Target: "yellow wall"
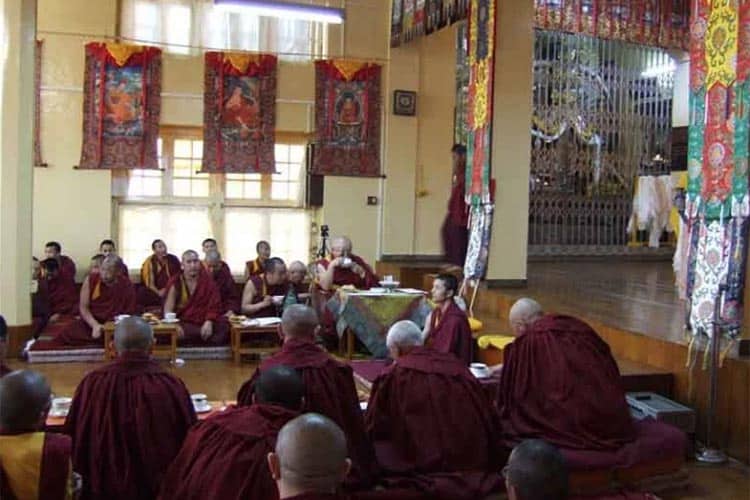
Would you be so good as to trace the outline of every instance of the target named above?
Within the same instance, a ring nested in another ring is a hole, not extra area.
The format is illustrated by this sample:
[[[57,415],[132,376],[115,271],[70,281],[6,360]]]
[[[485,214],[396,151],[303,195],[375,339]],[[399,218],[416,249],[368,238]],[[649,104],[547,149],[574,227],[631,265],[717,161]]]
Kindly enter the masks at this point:
[[[48,33],[53,31],[102,35],[115,35],[117,0],[65,0],[39,0],[39,37],[44,39],[42,87],[42,132],[43,158],[50,168],[35,168],[33,230],[33,247],[35,255],[41,255],[46,240],[61,241],[65,253],[73,257],[82,269],[101,239],[112,236],[111,183],[109,172],[73,170],[80,157],[82,113],[82,91],[85,43],[94,40],[94,36],[64,36]],[[366,205],[367,195],[381,196],[381,179],[328,178],[326,182],[325,207],[321,214],[321,221],[330,225],[333,234],[350,234],[360,254],[373,261],[378,253],[381,204],[374,207]],[[331,27],[329,51],[331,55],[386,60],[388,56],[389,15],[387,2],[380,0],[360,0],[348,7],[345,28]],[[162,124],[201,126],[202,121],[203,62],[201,57],[164,55],[163,67]],[[282,62],[279,67],[278,84],[277,130],[310,132],[313,124],[314,72],[312,64],[295,64]],[[383,89],[386,97],[388,67],[385,63]]]

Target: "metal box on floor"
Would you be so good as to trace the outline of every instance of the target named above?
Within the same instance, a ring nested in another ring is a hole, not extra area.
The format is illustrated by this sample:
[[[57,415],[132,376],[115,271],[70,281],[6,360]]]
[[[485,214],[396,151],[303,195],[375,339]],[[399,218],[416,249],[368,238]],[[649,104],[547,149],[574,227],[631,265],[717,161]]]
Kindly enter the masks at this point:
[[[626,399],[630,408],[631,414],[635,419],[639,420],[650,417],[658,421],[672,425],[691,435],[695,434],[696,420],[696,416],[694,410],[653,392],[631,392],[626,394]]]

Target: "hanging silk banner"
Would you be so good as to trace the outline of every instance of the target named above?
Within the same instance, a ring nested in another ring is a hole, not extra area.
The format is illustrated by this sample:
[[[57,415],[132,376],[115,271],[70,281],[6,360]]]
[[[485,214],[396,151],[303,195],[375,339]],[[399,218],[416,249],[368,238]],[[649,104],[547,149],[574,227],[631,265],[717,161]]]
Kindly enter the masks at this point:
[[[426,27],[426,34],[429,34],[440,29],[446,25],[446,19],[443,14],[443,0],[427,0]]]
[[[403,43],[409,42],[414,38],[415,32],[415,20],[416,0],[403,0],[402,27],[401,39]]]
[[[41,71],[43,40],[36,40],[35,47],[34,90],[34,118],[33,141],[33,158],[34,166],[43,167],[48,165],[42,161],[41,144]]]
[[[490,202],[490,159],[493,89],[495,26],[495,0],[471,0],[470,7],[468,29],[469,92],[468,99],[468,115],[467,173],[466,185],[468,186],[467,203],[473,206]]]
[[[390,47],[396,47],[400,45],[402,41],[402,24],[403,4],[403,0],[392,0],[391,21]]]
[[[86,57],[84,80],[83,125],[83,137],[81,157],[79,168],[86,169],[137,168],[142,169],[158,168],[157,141],[158,137],[161,100],[161,49],[136,45],[94,42],[85,45]]]
[[[703,333],[711,336],[714,319],[714,302],[722,287],[726,290],[721,309],[722,320],[727,324],[730,337],[737,334],[741,323],[748,225],[746,220],[750,214],[748,195],[748,113],[750,109],[748,74],[750,70],[750,3],[735,0],[698,0],[693,5],[690,45],[690,113],[688,155],[688,178],[686,211],[689,221],[688,267],[685,287],[690,307],[689,322],[694,334]]]
[[[316,73],[316,98],[315,107],[317,144],[314,150],[313,173],[319,175],[331,175],[377,177],[381,175],[380,160],[380,140],[381,118],[380,102],[381,84],[381,65],[358,61],[338,60],[322,60],[315,63]]]
[[[204,131],[203,159],[201,172],[216,173],[275,173],[274,147],[275,135],[277,58],[271,55],[225,52],[207,52],[205,56]]]

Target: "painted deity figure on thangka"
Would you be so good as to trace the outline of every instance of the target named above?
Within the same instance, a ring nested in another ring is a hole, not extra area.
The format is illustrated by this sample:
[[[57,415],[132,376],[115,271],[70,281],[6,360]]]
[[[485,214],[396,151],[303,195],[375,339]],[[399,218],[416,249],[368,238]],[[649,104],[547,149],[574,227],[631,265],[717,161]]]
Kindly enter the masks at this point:
[[[228,140],[244,140],[251,136],[257,139],[261,138],[261,111],[258,97],[259,89],[259,83],[257,78],[249,77],[227,77],[224,83],[226,99],[222,109],[221,122],[221,132],[223,137]]]

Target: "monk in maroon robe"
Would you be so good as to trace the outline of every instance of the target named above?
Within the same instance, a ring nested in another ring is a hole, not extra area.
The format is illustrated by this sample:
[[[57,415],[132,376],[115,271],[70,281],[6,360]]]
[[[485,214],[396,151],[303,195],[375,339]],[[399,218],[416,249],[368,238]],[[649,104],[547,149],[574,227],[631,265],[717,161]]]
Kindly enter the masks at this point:
[[[65,425],[65,431],[73,438],[73,469],[83,476],[83,499],[122,500],[155,498],[159,491],[164,474],[178,452],[189,429],[197,420],[190,396],[183,382],[166,371],[149,355],[153,342],[153,336],[150,326],[140,318],[131,316],[119,322],[114,333],[114,345],[118,355],[116,360],[86,375],[77,388]]]
[[[3,316],[0,315],[0,377],[4,376],[12,371],[10,368],[5,365],[5,361],[7,353],[7,324]]]
[[[284,297],[288,291],[287,273],[286,266],[283,260],[277,257],[265,259],[263,275],[251,276],[246,283],[243,291],[242,304],[242,312],[250,317],[256,318],[265,317],[277,317]]]
[[[51,315],[51,308],[48,284],[47,280],[43,279],[42,267],[40,262],[36,257],[32,257],[32,292],[31,297],[32,319],[32,334],[36,340],[47,324]]]
[[[434,279],[432,291],[432,298],[436,305],[435,309],[429,315],[425,324],[425,334],[427,345],[440,352],[452,353],[468,366],[473,361],[473,350],[474,342],[466,313],[454,301],[458,291],[458,283],[456,277],[450,274],[440,274]]]
[[[568,499],[569,474],[565,459],[561,452],[545,441],[536,439],[530,439],[522,442],[514,448],[503,471],[509,500],[543,499],[548,500],[564,500]]]
[[[198,424],[191,429],[180,451],[167,472],[163,484],[161,500],[219,499],[223,500],[264,499],[278,499],[278,491],[267,465],[267,455],[274,451],[278,432],[290,420],[298,415],[303,401],[304,387],[300,375],[291,367],[277,366],[263,372],[257,381],[254,402],[251,406],[231,408]]]
[[[288,271],[288,279],[290,284],[293,288],[299,302],[300,303],[307,303],[310,297],[310,285],[307,281],[308,269],[302,261],[294,261],[289,264]]]
[[[448,211],[441,230],[445,259],[450,265],[462,268],[464,266],[468,245],[468,207],[465,201],[466,149],[463,145],[457,144],[452,147],[453,166],[453,174],[450,198],[448,204]]]
[[[507,455],[503,453],[500,422],[496,412],[481,386],[462,361],[451,354],[439,352],[423,346],[422,330],[411,321],[400,321],[392,326],[387,336],[387,345],[395,362],[374,381],[365,419],[367,433],[374,445],[378,462],[387,483],[417,489],[439,499],[482,498],[503,487],[499,472]]]
[[[168,253],[166,244],[161,240],[157,239],[152,242],[152,246],[153,254],[145,260],[141,267],[141,284],[137,291],[137,302],[139,306],[146,307],[161,307],[167,292],[167,286],[172,278],[181,272],[181,264],[179,259],[174,255]]]
[[[11,499],[66,500],[72,498],[73,486],[71,463],[71,439],[65,435],[41,432],[50,403],[50,388],[42,375],[32,371],[25,370],[13,372],[0,380],[0,463],[0,499]]]
[[[183,272],[173,277],[168,286],[164,309],[165,313],[175,312],[180,321],[178,328],[178,335],[181,341],[189,345],[227,345],[229,338],[229,325],[222,309],[222,304],[219,290],[210,275],[205,271],[197,253],[191,249],[183,253],[182,260]]]
[[[50,323],[54,323],[62,319],[74,317],[78,311],[78,301],[79,295],[75,283],[72,278],[68,277],[60,272],[58,260],[49,258],[41,261],[42,273],[43,277],[46,281],[46,288],[49,293],[49,297],[50,311],[51,315],[49,319]]]
[[[333,238],[331,245],[331,259],[318,261],[318,285],[325,291],[331,291],[340,286],[351,285],[358,289],[368,289],[378,285],[379,279],[370,266],[360,257],[352,253],[352,241],[346,237]]]
[[[54,241],[46,243],[45,247],[45,257],[48,259],[55,259],[58,263],[59,275],[65,279],[75,283],[76,273],[76,266],[73,260],[67,256],[61,254],[61,245],[57,242]]]
[[[222,309],[227,317],[240,311],[240,298],[237,292],[236,285],[231,273],[229,266],[222,260],[218,251],[211,250],[205,254],[205,258],[203,262],[204,267],[211,277],[218,288],[222,304]]]
[[[113,240],[109,239],[104,239],[100,244],[99,251],[100,249],[100,254],[104,256],[105,258],[111,255],[118,256],[117,253],[116,246]],[[128,266],[120,259],[118,262],[118,273],[126,277],[130,280],[129,271]]]
[[[119,315],[137,313],[135,288],[127,276],[122,274],[120,268],[121,260],[115,254],[105,258],[101,265],[99,273],[87,276],[81,288],[80,297],[80,319],[60,331],[52,342],[70,346],[82,346],[102,343],[103,326],[106,322],[113,321]]]
[[[540,306],[529,299],[522,299],[511,308],[510,321],[518,337],[505,349],[498,405],[509,445],[526,438],[541,438],[561,448],[589,450],[614,450],[635,439],[635,430],[621,382],[619,370],[607,344],[585,323],[573,317],[550,314],[542,317]]]
[[[259,241],[256,245],[256,250],[257,256],[254,260],[246,261],[245,276],[246,281],[253,276],[258,276],[264,273],[264,262],[271,257],[271,249],[270,244],[266,241]]]
[[[344,429],[348,441],[349,456],[354,464],[346,485],[353,488],[371,485],[376,472],[372,448],[367,440],[351,367],[334,359],[314,343],[315,332],[318,326],[317,316],[311,308],[301,305],[293,305],[286,308],[283,315],[281,328],[284,341],[280,352],[263,361],[251,379],[244,384],[238,394],[238,405],[251,405],[256,380],[266,370],[279,365],[284,365],[296,369],[301,373],[305,387],[305,405],[303,410],[320,413],[330,418]]]

